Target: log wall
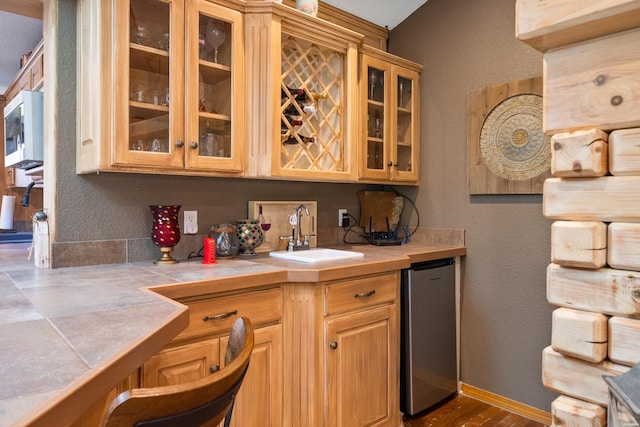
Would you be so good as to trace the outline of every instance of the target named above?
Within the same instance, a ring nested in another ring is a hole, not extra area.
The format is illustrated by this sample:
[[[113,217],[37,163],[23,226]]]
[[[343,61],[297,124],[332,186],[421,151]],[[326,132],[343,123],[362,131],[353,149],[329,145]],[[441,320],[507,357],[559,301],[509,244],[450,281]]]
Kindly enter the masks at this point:
[[[640,0],[598,0],[576,9],[575,2],[542,2],[534,0],[517,0],[516,34],[521,40],[544,53],[543,128],[552,141],[552,177],[545,182],[543,194],[543,216],[556,221],[552,226],[551,262],[547,271],[547,300],[559,308],[553,313],[552,344],[543,351],[543,382],[546,387],[562,394],[552,405],[553,426],[605,426],[609,397],[608,388],[601,375],[621,375],[640,361],[640,107]]]

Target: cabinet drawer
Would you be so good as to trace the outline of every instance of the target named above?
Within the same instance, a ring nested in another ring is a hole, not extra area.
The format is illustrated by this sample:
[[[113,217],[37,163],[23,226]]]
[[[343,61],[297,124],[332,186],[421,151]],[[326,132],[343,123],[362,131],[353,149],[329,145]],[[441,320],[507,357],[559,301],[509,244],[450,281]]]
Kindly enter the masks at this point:
[[[549,134],[577,128],[593,127],[603,130],[619,129],[640,126],[640,28],[584,42],[564,48],[551,51],[544,55],[544,131]]]
[[[331,315],[343,312],[365,308],[387,302],[392,302],[395,300],[397,291],[399,286],[399,277],[397,273],[364,278],[327,285],[325,289],[325,315]]]
[[[230,330],[236,319],[241,316],[248,317],[254,326],[271,322],[276,322],[281,318],[283,301],[282,302],[282,288],[271,289],[197,300],[185,301],[179,301],[188,306],[190,319],[188,327],[177,336],[175,340],[185,339],[200,336],[221,334]]]

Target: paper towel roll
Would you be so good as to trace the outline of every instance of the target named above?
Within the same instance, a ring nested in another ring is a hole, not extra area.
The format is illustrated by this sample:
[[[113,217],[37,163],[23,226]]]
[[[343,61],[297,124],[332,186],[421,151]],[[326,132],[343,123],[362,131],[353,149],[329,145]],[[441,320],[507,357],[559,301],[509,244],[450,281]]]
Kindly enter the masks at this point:
[[[12,229],[13,225],[13,216],[14,210],[15,196],[3,195],[2,199],[2,203],[0,209],[0,229],[8,230]]]

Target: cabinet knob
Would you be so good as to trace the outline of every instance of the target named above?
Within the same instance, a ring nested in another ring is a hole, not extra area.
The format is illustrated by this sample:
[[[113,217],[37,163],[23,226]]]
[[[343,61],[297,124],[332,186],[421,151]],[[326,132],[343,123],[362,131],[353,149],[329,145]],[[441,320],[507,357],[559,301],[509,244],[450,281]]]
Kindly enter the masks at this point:
[[[214,373],[220,370],[220,366],[218,365],[212,365],[210,368],[210,373]]]
[[[184,142],[181,140],[177,140],[175,145],[176,145],[177,148],[182,148],[184,146]]]
[[[390,160],[387,164],[388,167],[391,167],[393,164]]]
[[[198,147],[198,143],[196,141],[192,141],[190,144],[190,148],[193,149],[197,149]]]
[[[331,349],[337,349],[338,345],[339,344],[335,341],[332,341],[329,345]]]
[[[397,163],[396,161],[393,165],[394,167],[398,167],[399,165],[398,161]]]

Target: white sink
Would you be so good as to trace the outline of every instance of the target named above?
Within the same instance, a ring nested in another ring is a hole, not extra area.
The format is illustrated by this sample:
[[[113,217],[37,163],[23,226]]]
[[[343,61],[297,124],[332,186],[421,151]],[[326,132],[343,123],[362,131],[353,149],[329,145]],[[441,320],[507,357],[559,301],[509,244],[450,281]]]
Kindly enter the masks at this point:
[[[268,253],[270,256],[283,259],[308,263],[314,263],[328,261],[333,261],[358,258],[365,258],[363,253],[340,250],[321,248],[314,248],[306,250],[290,252],[286,251],[276,251]]]

